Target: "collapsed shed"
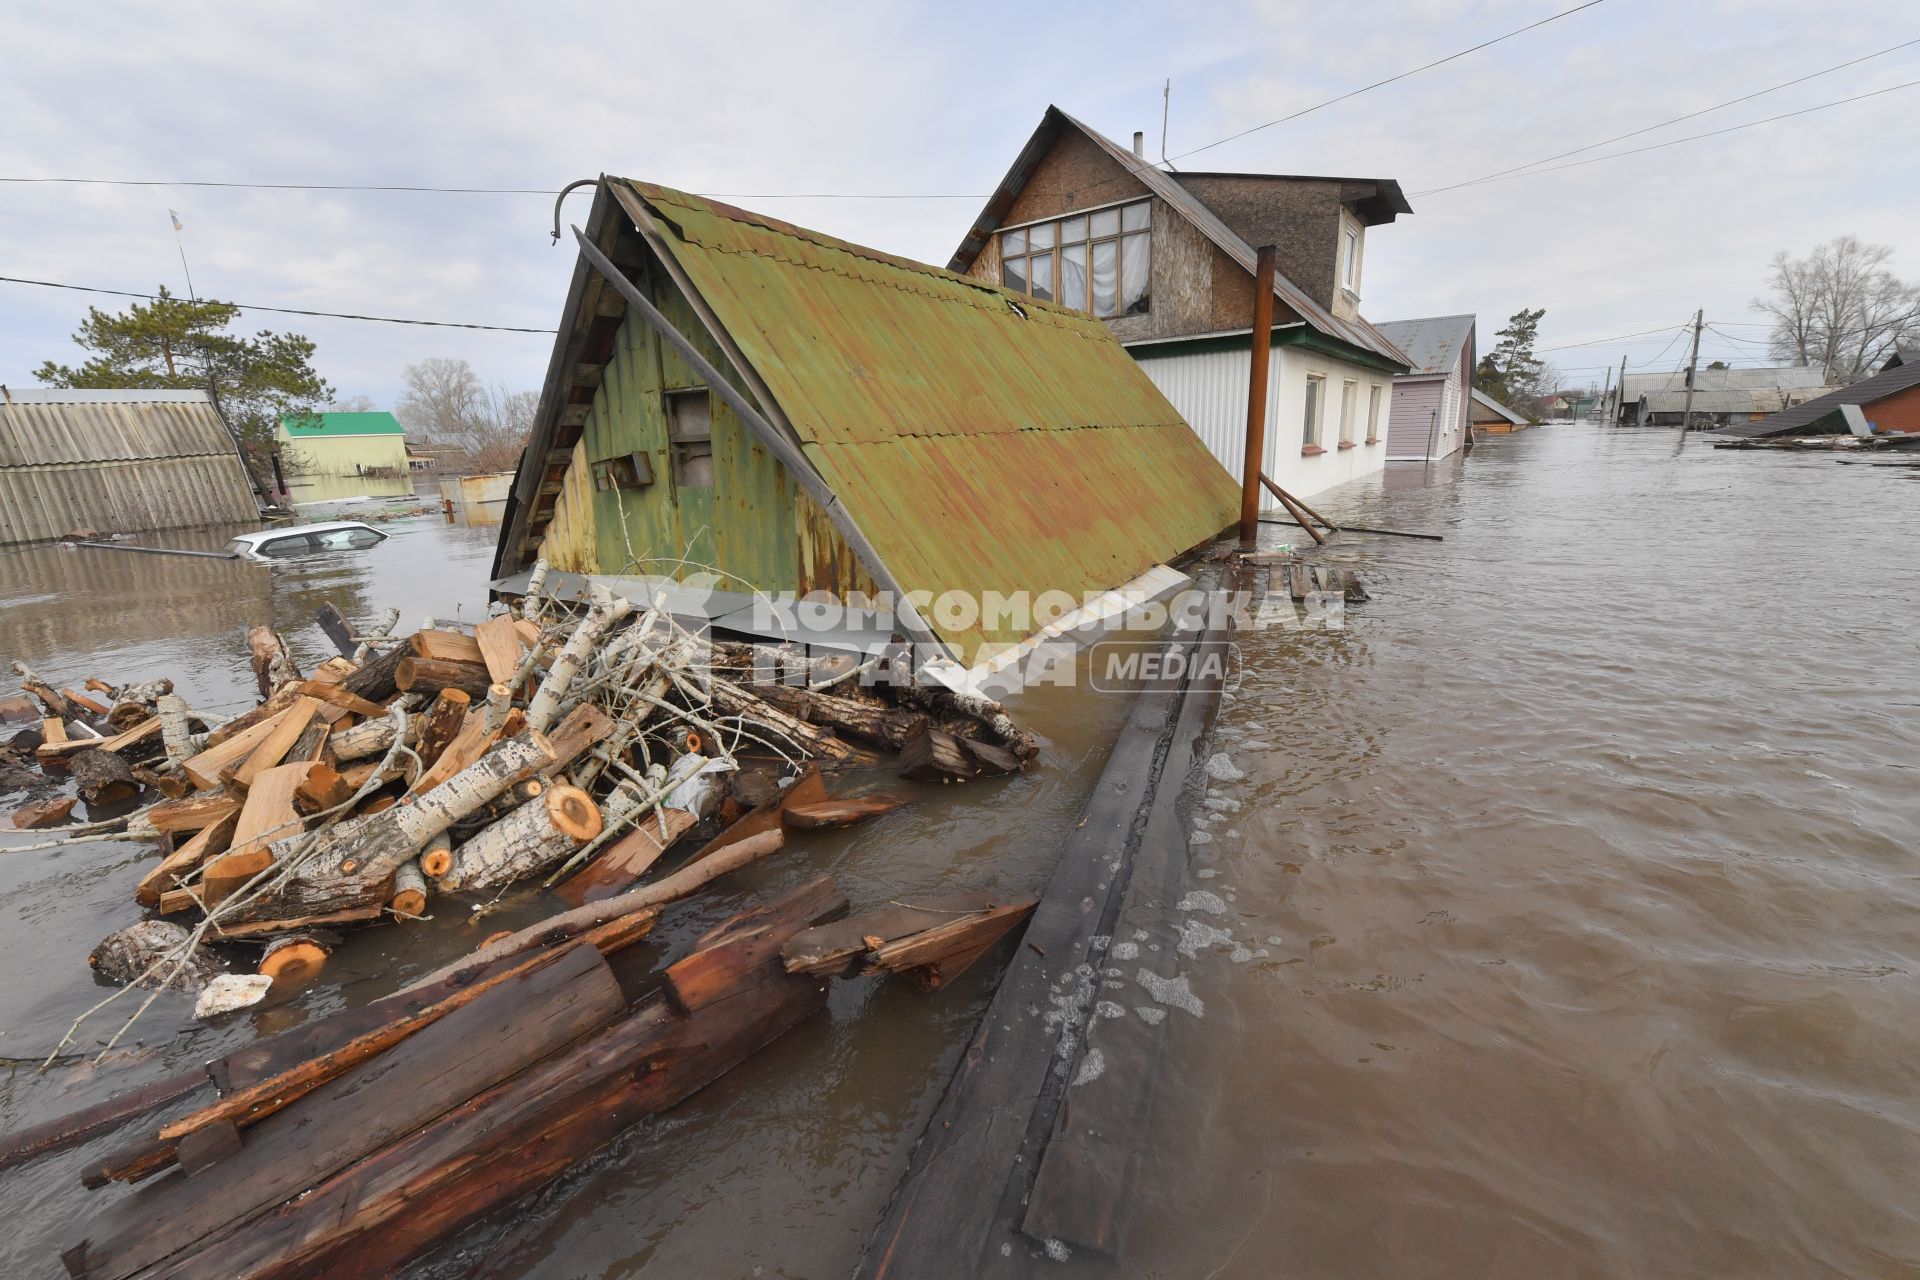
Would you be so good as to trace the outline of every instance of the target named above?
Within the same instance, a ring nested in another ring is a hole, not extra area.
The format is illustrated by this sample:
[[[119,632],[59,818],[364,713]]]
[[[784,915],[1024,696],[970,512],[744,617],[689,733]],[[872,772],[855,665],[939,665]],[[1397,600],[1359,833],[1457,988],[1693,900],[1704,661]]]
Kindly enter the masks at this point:
[[[494,568],[496,591],[522,590],[533,565],[604,581],[632,599],[695,582],[672,602],[725,628],[830,643],[863,633],[882,644],[896,631],[970,668],[1042,632],[1045,616],[977,608],[984,599],[1062,593],[1077,605],[1119,587],[1148,594],[1177,579],[1163,564],[1233,522],[1239,487],[1097,318],[700,197],[628,179],[600,179],[536,419],[505,513]],[[803,626],[793,600],[821,602]],[[926,607],[951,592],[955,608]]]
[[[1849,409],[1869,434],[1920,432],[1920,361],[1896,354],[1879,373],[1846,387],[1821,395],[1760,419],[1723,428],[1719,435],[1755,439],[1780,437],[1847,434],[1852,431]]]
[[[55,390],[11,391],[0,394],[0,545],[47,540],[78,531],[131,533],[256,520],[259,509],[233,440],[205,391],[166,390]]]

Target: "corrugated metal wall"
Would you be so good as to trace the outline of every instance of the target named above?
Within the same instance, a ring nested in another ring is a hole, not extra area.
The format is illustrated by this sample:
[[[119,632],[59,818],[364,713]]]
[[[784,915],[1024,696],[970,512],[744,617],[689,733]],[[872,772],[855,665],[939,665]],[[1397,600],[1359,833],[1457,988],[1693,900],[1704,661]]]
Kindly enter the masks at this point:
[[[119,398],[91,401],[80,391],[71,399],[53,399],[54,393],[37,393],[0,404],[0,544],[47,540],[78,530],[138,532],[256,520],[258,513],[250,486],[227,433],[204,396],[190,399],[175,393],[154,402]]]
[[[1246,348],[1160,354],[1145,347],[1134,352],[1145,372],[1232,476],[1239,477],[1244,463],[1250,354]],[[1280,417],[1278,409],[1282,385],[1283,348],[1271,348],[1267,393],[1268,430],[1265,441],[1263,472],[1272,477],[1280,472],[1276,464]],[[1278,509],[1277,500],[1262,490],[1263,509]]]

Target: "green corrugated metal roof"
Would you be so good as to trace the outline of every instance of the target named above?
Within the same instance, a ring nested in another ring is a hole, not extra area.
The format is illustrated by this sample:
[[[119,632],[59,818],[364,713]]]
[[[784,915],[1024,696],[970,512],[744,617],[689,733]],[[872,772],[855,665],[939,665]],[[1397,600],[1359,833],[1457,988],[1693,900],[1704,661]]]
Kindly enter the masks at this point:
[[[281,426],[293,440],[327,437],[377,435],[404,435],[404,429],[391,412],[325,412],[315,415],[290,416],[281,418]]]
[[[1239,487],[1099,320],[947,272],[651,184],[628,182],[655,213],[667,246],[790,421],[805,451],[908,591],[1096,592],[1116,586],[1219,532],[1235,518]],[[971,663],[982,643],[1018,641],[1027,631],[944,624],[928,619]]]

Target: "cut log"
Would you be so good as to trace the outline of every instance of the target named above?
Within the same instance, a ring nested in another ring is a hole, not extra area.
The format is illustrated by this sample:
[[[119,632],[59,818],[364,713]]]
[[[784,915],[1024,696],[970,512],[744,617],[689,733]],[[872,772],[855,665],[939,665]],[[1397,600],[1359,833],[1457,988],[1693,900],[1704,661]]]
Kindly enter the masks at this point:
[[[196,834],[162,859],[160,863],[139,882],[134,895],[136,904],[151,909],[160,905],[163,894],[179,887],[180,878],[210,859],[218,856],[228,849],[238,821],[239,808],[237,803],[226,815],[201,828]]]
[[[308,761],[310,767],[305,776],[295,789],[293,799],[295,808],[302,814],[309,815],[329,810],[346,802],[354,794],[354,789],[340,772],[323,760]]]
[[[424,847],[418,859],[419,866],[424,875],[436,879],[445,874],[452,864],[451,838],[448,833],[442,832],[435,835]]]
[[[423,716],[422,726],[414,749],[423,772],[435,763],[463,726],[467,718],[472,698],[459,688],[442,688]]]
[[[932,728],[927,728],[911,738],[902,750],[897,764],[899,775],[910,780],[926,782],[964,781],[980,777],[1019,771],[1019,761],[1010,751]]]
[[[447,660],[468,663],[484,663],[483,650],[477,639],[462,632],[444,629],[427,629],[415,633],[409,642],[412,655],[421,658]]]
[[[303,734],[321,705],[316,699],[303,696],[297,698],[276,720],[272,729],[243,761],[231,767],[233,784],[249,789],[260,774],[279,765],[287,759],[293,746]]]
[[[993,909],[965,917],[884,944],[868,953],[871,967],[889,972],[907,973],[926,989],[937,989],[958,976],[1032,912],[1038,899],[1027,897]]]
[[[787,826],[799,829],[839,828],[857,824],[892,811],[902,803],[899,799],[876,797],[862,797],[805,805],[790,805],[784,810],[783,819]]]
[[[372,718],[331,735],[329,747],[337,761],[345,762],[383,755],[392,745],[395,729],[394,720],[384,712],[377,718]],[[419,716],[409,716],[406,741],[410,745],[418,740]]]
[[[283,685],[301,678],[299,670],[293,662],[279,633],[267,625],[257,625],[249,629],[247,639],[251,666],[256,678],[261,699],[269,698]]]
[[[394,644],[385,651],[368,658],[361,667],[342,682],[342,687],[351,693],[375,703],[383,702],[399,690],[395,681],[396,666],[411,653],[405,644]]]
[[[270,1117],[254,1128],[241,1150],[189,1179],[177,1175],[112,1206],[90,1225],[85,1241],[62,1256],[72,1274],[92,1280],[117,1280],[193,1247],[209,1234],[271,1208],[424,1125],[614,1018],[624,1005],[618,986],[596,949],[577,944],[505,982],[410,1037],[381,1059],[363,1063],[311,1093],[297,1110]]]
[[[202,829],[239,810],[243,799],[228,791],[215,792],[197,792],[179,799],[160,802],[146,810],[145,818],[156,831],[168,833]]]
[[[67,758],[67,767],[89,807],[111,805],[131,798],[141,790],[129,764],[116,753],[95,749],[80,752]]]
[[[242,761],[272,733],[285,713],[285,707],[188,759],[180,767],[196,787],[204,791],[218,790],[225,785],[221,773]]]
[[[743,688],[723,679],[714,679],[710,685],[713,703],[724,712],[773,733],[815,757],[832,760],[848,759],[853,749],[826,730],[793,717]]]
[[[437,881],[442,892],[471,892],[497,888],[521,880],[559,863],[601,830],[601,813],[586,791],[560,784],[548,789],[541,798],[528,802],[456,847],[448,870]]]
[[[507,682],[516,672],[523,655],[521,639],[515,628],[515,620],[506,614],[477,624],[474,637],[483,662],[488,668],[492,680],[497,683]]]
[[[842,735],[897,751],[927,722],[923,713],[892,708],[880,703],[837,696],[782,684],[753,684],[751,688],[753,693],[790,714],[814,724],[829,726]]]
[[[77,797],[68,796],[27,804],[15,809],[10,817],[13,828],[33,830],[54,827],[66,821],[77,802]]]
[[[404,920],[423,918],[428,896],[426,879],[418,859],[403,864],[395,874],[394,889],[388,904],[389,908],[397,918]]]
[[[170,800],[179,799],[193,792],[192,784],[183,773],[172,771],[162,773],[145,765],[135,765],[133,769],[135,778],[143,787],[160,792],[162,796]]]
[[[207,863],[198,888],[199,900],[209,911],[273,865],[273,858],[266,848],[256,847],[223,855]]]
[[[268,944],[262,955],[256,972],[273,979],[274,991],[291,990],[305,983],[321,970],[331,950],[314,933],[296,933],[277,938]],[[161,1137],[176,1136],[163,1129]]]
[[[433,694],[448,688],[458,689],[472,698],[484,698],[491,681],[484,663],[465,662],[408,655],[399,661],[393,678],[400,691]]]
[[[135,984],[148,988],[165,986],[171,989],[197,990],[222,971],[218,962],[201,947],[192,951],[177,970],[170,964],[155,965],[190,941],[190,933],[179,925],[157,920],[142,920],[107,936],[89,955],[88,964],[105,979],[121,985]]]
[[[177,766],[192,754],[191,740],[191,725],[185,700],[174,694],[166,694],[156,701],[156,718],[160,724],[165,758],[171,764]]]

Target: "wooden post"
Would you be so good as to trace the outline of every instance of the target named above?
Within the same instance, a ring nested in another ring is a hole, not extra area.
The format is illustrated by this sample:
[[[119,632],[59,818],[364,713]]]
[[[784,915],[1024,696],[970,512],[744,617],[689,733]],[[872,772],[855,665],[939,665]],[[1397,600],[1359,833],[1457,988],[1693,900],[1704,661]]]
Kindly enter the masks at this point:
[[[1696,387],[1699,347],[1703,318],[1703,309],[1696,310],[1686,384],[1686,390],[1681,428],[1681,438],[1684,438],[1690,426],[1691,412]]]
[[[1271,354],[1274,279],[1277,248],[1269,244],[1259,250],[1255,273],[1255,295],[1250,344],[1250,375],[1239,534],[1242,545],[1253,546],[1257,542],[1261,471],[1263,466],[1268,378]]]

